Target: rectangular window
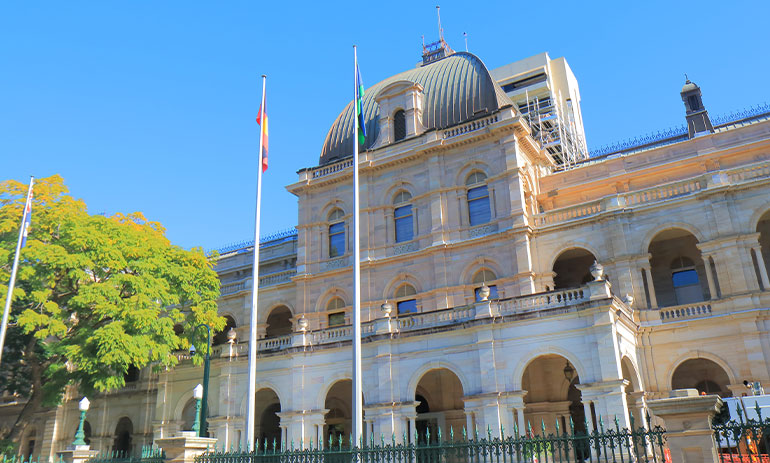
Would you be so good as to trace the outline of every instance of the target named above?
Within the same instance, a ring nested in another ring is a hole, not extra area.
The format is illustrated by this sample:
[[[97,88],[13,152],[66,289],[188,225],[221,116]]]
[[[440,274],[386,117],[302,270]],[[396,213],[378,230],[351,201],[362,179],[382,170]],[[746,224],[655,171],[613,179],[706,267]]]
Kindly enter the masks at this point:
[[[416,299],[412,299],[401,301],[397,303],[397,312],[399,315],[402,314],[417,313],[417,308]]]
[[[328,315],[328,323],[329,327],[345,325],[345,312],[335,312],[337,313],[332,313]]]
[[[469,221],[471,226],[487,223],[491,220],[491,216],[487,186],[481,186],[469,189],[467,195],[469,214]]]
[[[413,226],[412,205],[406,205],[395,208],[394,214],[395,222],[395,238],[396,242],[408,241],[413,239]]]
[[[490,292],[488,299],[488,300],[497,299],[499,298],[497,289],[496,285],[488,285]],[[476,288],[475,291],[475,299],[476,303],[481,301],[481,296],[480,298],[479,292],[481,288]]]
[[[673,284],[674,288],[685,286],[695,285],[699,284],[697,272],[693,269],[688,270],[673,272],[672,276]]]
[[[337,257],[343,255],[345,251],[345,223],[343,222],[333,224],[329,228],[329,257]]]

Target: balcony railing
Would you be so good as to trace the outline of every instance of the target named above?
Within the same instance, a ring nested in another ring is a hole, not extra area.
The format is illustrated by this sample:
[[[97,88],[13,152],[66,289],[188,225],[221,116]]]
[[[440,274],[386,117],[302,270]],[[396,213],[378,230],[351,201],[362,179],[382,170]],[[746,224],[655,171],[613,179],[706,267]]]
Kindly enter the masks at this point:
[[[763,162],[719,172],[714,172],[699,177],[669,183],[641,190],[624,193],[570,206],[549,210],[534,216],[536,226],[544,226],[571,221],[597,215],[606,211],[636,207],[687,196],[705,190],[710,187],[724,186],[726,184],[738,184],[770,177],[770,162]]]
[[[710,303],[704,302],[695,303],[663,308],[659,310],[660,314],[660,319],[663,321],[668,321],[686,319],[697,318],[711,315],[712,311],[712,307]]]

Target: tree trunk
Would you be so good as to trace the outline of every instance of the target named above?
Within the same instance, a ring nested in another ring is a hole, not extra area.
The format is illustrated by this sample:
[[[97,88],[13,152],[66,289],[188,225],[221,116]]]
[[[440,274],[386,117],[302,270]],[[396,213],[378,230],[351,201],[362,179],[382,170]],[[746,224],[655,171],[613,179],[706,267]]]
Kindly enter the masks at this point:
[[[38,412],[42,410],[42,375],[43,367],[40,363],[35,351],[36,344],[37,340],[31,336],[24,354],[24,359],[29,367],[32,386],[30,395],[27,401],[6,438],[14,442],[19,443],[22,433],[33,416]]]

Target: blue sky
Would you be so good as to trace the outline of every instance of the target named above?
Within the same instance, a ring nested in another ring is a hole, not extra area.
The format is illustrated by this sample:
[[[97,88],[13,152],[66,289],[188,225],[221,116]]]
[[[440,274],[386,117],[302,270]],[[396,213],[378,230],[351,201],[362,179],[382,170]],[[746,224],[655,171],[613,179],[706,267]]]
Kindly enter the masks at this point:
[[[75,196],[85,199],[92,214],[139,211],[164,224],[172,241],[184,247],[216,248],[252,237],[256,181],[258,128],[254,121],[260,98],[260,74],[267,74],[270,123],[270,167],[264,178],[262,235],[296,224],[296,198],[283,188],[297,180],[296,170],[316,165],[327,130],[352,95],[352,45],[357,43],[364,83],[369,85],[415,65],[420,59],[422,34],[430,42],[438,37],[434,2],[205,2],[201,1],[125,2],[14,2],[0,4],[0,180],[62,175]],[[565,56],[579,80],[588,145],[594,147],[684,123],[684,109],[678,94],[686,73],[702,87],[706,108],[714,116],[770,100],[767,20],[770,10],[769,2],[548,2],[509,2],[440,2],[445,39],[457,50],[464,49],[463,32],[468,32],[469,49],[492,68],[545,51],[553,57]]]

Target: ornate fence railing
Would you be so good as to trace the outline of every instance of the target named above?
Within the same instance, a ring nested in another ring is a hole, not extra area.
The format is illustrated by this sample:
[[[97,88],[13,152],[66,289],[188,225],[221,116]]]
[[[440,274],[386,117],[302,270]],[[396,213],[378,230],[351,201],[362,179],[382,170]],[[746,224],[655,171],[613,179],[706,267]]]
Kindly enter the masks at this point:
[[[320,445],[316,442],[294,443],[261,442],[255,452],[246,452],[239,449],[223,449],[206,452],[196,458],[196,463],[464,463],[565,463],[569,462],[606,463],[670,463],[665,442],[665,432],[660,426],[651,429],[641,428],[634,431],[618,427],[617,420],[613,429],[605,429],[601,423],[599,429],[589,433],[576,431],[573,425],[569,432],[560,430],[557,422],[556,431],[546,434],[544,424],[540,435],[535,435],[530,428],[526,436],[519,436],[515,428],[513,436],[493,437],[491,430],[487,430],[486,436],[476,433],[470,437],[463,431],[461,435],[456,435],[451,431],[443,436],[440,427],[435,435],[427,432],[419,436],[416,443],[409,442],[405,434],[398,444],[394,436],[361,442],[356,446],[339,436]]]
[[[154,446],[142,446],[139,455],[130,455],[126,453],[117,451],[111,451],[100,454],[95,457],[88,460],[88,463],[164,463],[165,459],[165,454],[163,450]]]
[[[763,417],[761,409],[757,403],[754,409],[746,410],[742,409],[739,402],[737,409],[738,418],[725,423],[713,425],[714,435],[719,453],[720,463],[770,463],[770,417]]]

